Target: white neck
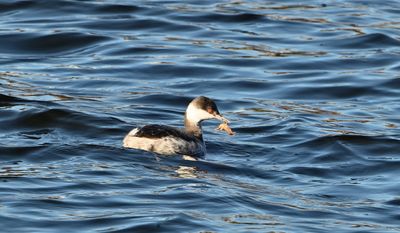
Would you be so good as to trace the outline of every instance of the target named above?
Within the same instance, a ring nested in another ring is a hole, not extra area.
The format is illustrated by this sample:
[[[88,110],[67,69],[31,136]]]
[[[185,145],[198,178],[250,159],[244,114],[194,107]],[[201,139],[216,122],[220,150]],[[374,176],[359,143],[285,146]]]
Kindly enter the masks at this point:
[[[202,134],[201,121],[206,119],[210,119],[214,116],[205,111],[198,108],[191,103],[188,107],[185,113],[185,122],[184,120],[185,125],[185,129],[188,133],[192,134],[201,140],[203,140],[202,138]]]

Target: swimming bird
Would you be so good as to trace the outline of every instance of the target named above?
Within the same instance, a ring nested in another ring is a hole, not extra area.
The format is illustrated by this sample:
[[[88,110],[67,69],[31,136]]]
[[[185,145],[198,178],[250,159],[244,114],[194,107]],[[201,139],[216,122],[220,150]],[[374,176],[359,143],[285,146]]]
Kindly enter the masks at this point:
[[[131,148],[143,150],[165,155],[182,155],[196,157],[203,157],[206,153],[206,148],[204,143],[201,123],[205,120],[212,119],[216,119],[221,121],[226,124],[229,122],[226,118],[221,115],[214,101],[207,97],[199,96],[190,102],[186,110],[184,117],[184,129],[180,129],[173,127],[164,125],[152,124],[137,128],[135,128],[128,133],[123,140],[123,146],[127,148]]]

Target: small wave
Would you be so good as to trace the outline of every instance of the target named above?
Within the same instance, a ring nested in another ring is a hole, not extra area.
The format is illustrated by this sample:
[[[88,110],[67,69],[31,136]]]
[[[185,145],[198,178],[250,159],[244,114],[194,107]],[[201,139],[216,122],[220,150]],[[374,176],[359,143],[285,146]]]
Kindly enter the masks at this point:
[[[382,143],[383,145],[387,145],[389,142],[392,146],[397,145],[400,143],[400,141],[396,139],[382,136],[375,136],[353,135],[329,135],[327,136],[319,137],[302,142],[298,144],[291,146],[303,146],[308,148],[317,146],[320,147],[324,147],[331,144],[331,142],[341,141],[342,142],[351,143],[359,145],[363,145],[368,146],[372,144],[374,145],[378,142]]]
[[[83,33],[71,32],[63,32],[49,35],[45,35],[33,33],[4,34],[0,35],[0,53],[25,54],[52,54],[67,53],[72,51],[76,51],[109,39],[108,37],[102,36]]]
[[[363,35],[355,37],[343,39],[337,39],[329,41],[328,40],[325,44],[331,47],[342,49],[361,49],[382,48],[393,47],[393,46],[397,47],[400,46],[400,41],[389,36],[385,34],[379,33],[373,33],[371,34]]]
[[[31,7],[31,6],[35,5],[34,1],[13,1],[15,2],[5,3],[0,3],[0,12],[5,12],[18,10],[22,10],[25,8]]]
[[[8,103],[20,102],[24,101],[23,99],[16,97],[14,97],[6,95],[0,94],[0,104],[7,104],[5,103],[9,104]]]
[[[42,137],[37,133],[41,134],[44,132],[47,134],[52,134],[54,129],[56,129],[64,131],[65,136],[74,137],[73,135],[81,137],[86,136],[93,140],[98,137],[101,137],[102,134],[106,134],[109,138],[115,135],[121,136],[125,131],[114,127],[122,122],[117,119],[105,116],[106,117],[94,116],[83,113],[60,108],[43,109],[38,107],[12,114],[11,116],[1,122],[4,127],[1,128],[16,131],[17,129],[21,132],[20,137],[29,138]],[[104,125],[104,127],[99,127],[99,125]]]
[[[18,105],[22,103],[28,103],[32,105],[39,105],[52,106],[56,106],[57,104],[48,101],[36,100],[31,100],[23,98],[16,97],[7,95],[0,94],[0,106],[14,106]]]
[[[144,9],[145,8],[133,5],[129,5],[113,4],[108,4],[104,5],[101,5],[96,7],[95,10],[96,13],[114,14],[127,13],[133,13]]]
[[[397,199],[393,199],[391,200],[386,202],[386,204],[391,205],[400,206],[400,198],[395,198]]]
[[[296,88],[291,88],[290,95],[286,98],[297,98],[301,97],[303,99],[316,99],[314,98],[323,99],[348,99],[364,97],[369,96],[393,96],[396,94],[386,90],[382,90],[374,86],[358,86],[351,85],[353,86],[345,85],[334,85],[336,86],[318,87]]]
[[[134,46],[136,47],[120,48],[112,48],[108,53],[109,55],[120,56],[122,55],[133,56],[137,55],[154,56],[166,54],[166,55],[182,53],[184,50],[176,48],[171,47],[167,47],[147,46]]]
[[[133,13],[143,9],[142,7],[131,5],[115,4],[111,3],[99,4],[94,4],[91,2],[76,2],[63,0],[55,1],[39,1],[26,0],[22,1],[16,1],[8,3],[0,3],[0,12],[24,11],[32,14],[28,14],[28,17],[33,15],[38,12],[45,12],[48,14],[45,16],[54,16],[57,14],[66,13],[99,14],[108,14]],[[32,10],[36,12],[30,12],[29,10]]]
[[[296,174],[303,175],[318,177],[331,178],[335,177],[336,174],[335,173],[332,168],[314,167],[302,167],[298,166],[293,168],[288,169],[288,171],[289,171]]]
[[[47,146],[45,145],[37,145],[33,146],[1,146],[0,149],[0,153],[3,159],[6,157],[4,156],[20,157],[26,155],[27,155],[41,151],[47,148]]]
[[[393,89],[397,91],[398,90],[400,89],[400,78],[398,77],[394,77],[396,78],[393,78],[383,81],[380,86],[382,86],[389,89]]]
[[[225,14],[209,13],[207,14],[199,14],[183,15],[179,15],[172,17],[176,20],[193,22],[197,22],[222,23],[244,23],[257,21],[258,22],[262,22],[266,20],[268,20],[262,15],[252,13],[230,14]]]
[[[104,31],[126,31],[135,30],[140,31],[144,30],[157,31],[163,32],[164,31],[183,31],[187,32],[200,30],[197,26],[185,24],[181,24],[173,22],[160,19],[141,19],[129,18],[127,19],[115,19],[99,20],[81,23],[79,25],[80,27],[88,29],[94,29]]]

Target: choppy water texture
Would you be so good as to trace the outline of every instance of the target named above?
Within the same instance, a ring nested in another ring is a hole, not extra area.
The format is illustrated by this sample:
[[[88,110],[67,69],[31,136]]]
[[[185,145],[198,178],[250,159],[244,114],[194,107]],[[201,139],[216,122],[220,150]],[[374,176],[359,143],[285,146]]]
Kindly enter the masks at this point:
[[[249,1],[116,1],[111,0],[89,1],[0,1],[0,228],[2,232],[331,232],[400,232],[400,119],[400,32],[399,1]],[[233,137],[214,130],[219,122],[207,122],[204,126],[208,155],[200,161],[187,161],[177,157],[156,157],[151,153],[121,148],[122,137],[133,127],[153,122],[181,127],[184,110],[189,101],[200,94],[215,99],[222,113],[232,121],[231,127],[238,133]]]

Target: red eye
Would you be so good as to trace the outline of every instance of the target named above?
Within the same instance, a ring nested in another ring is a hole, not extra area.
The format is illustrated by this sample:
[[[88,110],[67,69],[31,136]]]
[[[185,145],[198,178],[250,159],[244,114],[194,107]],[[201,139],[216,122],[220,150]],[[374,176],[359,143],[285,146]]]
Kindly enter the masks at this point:
[[[213,114],[213,109],[211,107],[207,107],[207,112],[211,114]]]

